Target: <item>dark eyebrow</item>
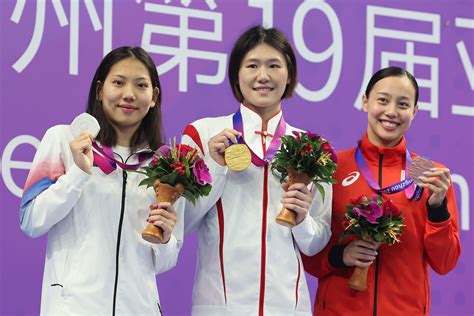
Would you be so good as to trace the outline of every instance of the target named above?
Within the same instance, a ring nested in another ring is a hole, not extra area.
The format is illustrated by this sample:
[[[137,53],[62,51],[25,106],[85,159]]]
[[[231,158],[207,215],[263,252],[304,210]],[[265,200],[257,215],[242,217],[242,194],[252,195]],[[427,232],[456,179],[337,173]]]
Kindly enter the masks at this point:
[[[263,61],[264,62],[271,62],[269,63],[278,62],[282,62],[281,59],[275,58],[270,58],[272,59],[267,59],[263,60]],[[262,61],[261,59],[254,58],[250,58],[250,59],[245,60],[245,62],[262,62]]]
[[[406,96],[402,96],[397,99],[402,100],[406,100],[410,101],[410,98]]]
[[[398,100],[406,100],[411,101],[410,97],[405,96],[401,96],[396,99]],[[390,97],[392,96],[388,93],[384,92],[377,92],[378,95],[386,96]]]
[[[125,76],[120,74],[112,74],[111,76],[119,77],[119,78],[123,79],[127,79],[129,78]],[[151,79],[147,77],[140,77],[133,79],[137,81],[142,80],[146,80],[151,81]]]

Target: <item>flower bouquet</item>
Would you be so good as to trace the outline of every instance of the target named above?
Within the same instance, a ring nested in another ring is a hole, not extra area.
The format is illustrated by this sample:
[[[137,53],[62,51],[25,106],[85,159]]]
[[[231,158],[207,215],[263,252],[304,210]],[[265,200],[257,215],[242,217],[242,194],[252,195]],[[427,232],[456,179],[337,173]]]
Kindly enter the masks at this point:
[[[204,161],[199,155],[197,150],[189,146],[182,144],[175,144],[172,146],[164,145],[160,147],[154,155],[149,165],[141,168],[136,172],[146,175],[145,179],[141,181],[139,185],[153,186],[155,190],[157,203],[164,202],[169,202],[174,203],[181,195],[193,203],[201,196],[206,196],[210,193],[212,180],[208,169]],[[163,238],[163,233],[162,229],[150,223],[147,226],[142,233],[142,238],[153,243],[161,243]]]
[[[336,169],[337,157],[335,152],[328,141],[318,135],[307,132],[301,132],[293,131],[294,136],[290,135],[281,136],[282,145],[275,155],[271,165],[271,170],[279,173],[281,182],[285,182],[288,177],[288,184],[301,183],[307,185],[311,182],[314,182],[324,201],[325,193],[322,183],[337,183],[333,176]],[[280,224],[291,228],[296,225],[296,215],[293,211],[283,208],[277,216],[276,221]]]
[[[351,199],[350,203],[346,206],[346,212],[344,216],[344,222],[345,230],[341,236],[340,241],[349,236],[356,236],[364,240],[385,243],[392,245],[401,241],[399,238],[402,232],[403,222],[403,217],[400,210],[394,204],[392,200],[383,200],[381,195],[375,194],[370,197],[362,195],[355,200]],[[366,281],[368,268],[364,268],[356,267],[349,281],[349,286],[354,289],[362,291],[368,287]]]

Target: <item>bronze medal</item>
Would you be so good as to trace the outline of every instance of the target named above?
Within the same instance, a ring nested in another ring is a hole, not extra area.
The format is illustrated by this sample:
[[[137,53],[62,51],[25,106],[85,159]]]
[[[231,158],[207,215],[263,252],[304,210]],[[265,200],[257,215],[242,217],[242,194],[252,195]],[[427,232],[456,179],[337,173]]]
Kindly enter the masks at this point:
[[[250,165],[251,161],[251,154],[249,148],[244,144],[234,144],[225,149],[224,158],[227,165],[230,170],[235,171],[242,171],[246,169]]]
[[[427,171],[434,167],[434,163],[430,160],[419,156],[417,157],[411,161],[409,168],[409,172],[408,176],[416,183],[420,182],[419,176],[423,176],[423,172]]]

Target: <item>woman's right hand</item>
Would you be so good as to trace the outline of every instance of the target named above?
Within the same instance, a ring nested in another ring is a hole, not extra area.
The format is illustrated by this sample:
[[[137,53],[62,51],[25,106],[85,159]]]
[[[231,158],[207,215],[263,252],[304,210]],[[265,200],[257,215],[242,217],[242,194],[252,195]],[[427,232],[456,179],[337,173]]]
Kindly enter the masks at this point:
[[[163,232],[163,239],[161,243],[166,244],[170,239],[173,229],[175,226],[177,221],[177,217],[176,212],[173,205],[169,202],[162,202],[158,204],[154,204],[150,206],[150,212],[147,221],[152,224],[156,226],[161,228]]]
[[[241,137],[241,133],[233,129],[226,129],[221,132],[217,134],[213,137],[209,139],[208,143],[209,149],[209,153],[213,160],[221,166],[225,166],[224,153],[225,149],[230,146],[229,139],[234,143],[238,143],[237,137]]]
[[[343,261],[346,266],[357,266],[361,268],[366,268],[370,266],[376,258],[377,254],[377,250],[381,244],[381,243],[365,241],[363,240],[354,240],[349,243],[345,248],[343,254]]]
[[[82,170],[87,173],[91,174],[91,169],[93,165],[92,139],[92,135],[88,133],[82,133],[70,142],[70,147],[73,157],[75,164]]]

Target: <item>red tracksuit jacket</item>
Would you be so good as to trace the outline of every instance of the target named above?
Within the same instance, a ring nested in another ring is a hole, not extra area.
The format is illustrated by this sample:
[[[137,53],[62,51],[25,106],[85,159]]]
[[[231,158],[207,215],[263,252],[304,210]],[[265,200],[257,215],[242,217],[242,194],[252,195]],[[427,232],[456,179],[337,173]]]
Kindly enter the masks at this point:
[[[405,226],[400,243],[390,246],[384,245],[379,249],[376,261],[370,266],[367,279],[368,287],[366,291],[357,291],[349,288],[347,283],[354,268],[345,266],[342,260],[342,255],[345,241],[339,245],[339,237],[343,231],[342,218],[348,203],[362,194],[369,196],[375,193],[369,186],[361,173],[354,159],[356,148],[338,152],[338,167],[335,177],[338,182],[333,189],[332,237],[325,249],[315,256],[303,258],[306,271],[320,279],[314,309],[314,315],[356,315],[360,316],[379,315],[424,315],[429,313],[430,299],[429,267],[440,274],[446,274],[454,268],[461,253],[456,202],[452,184],[449,188],[444,204],[437,208],[428,208],[426,203],[429,193],[426,189],[420,201],[411,201],[406,198],[404,191],[389,195],[384,194],[384,198],[393,200],[403,214]],[[400,144],[392,148],[374,146],[365,134],[360,144],[362,153],[376,179],[384,187],[400,181],[405,168],[406,142],[404,137]],[[437,163],[435,167],[444,167]]]

